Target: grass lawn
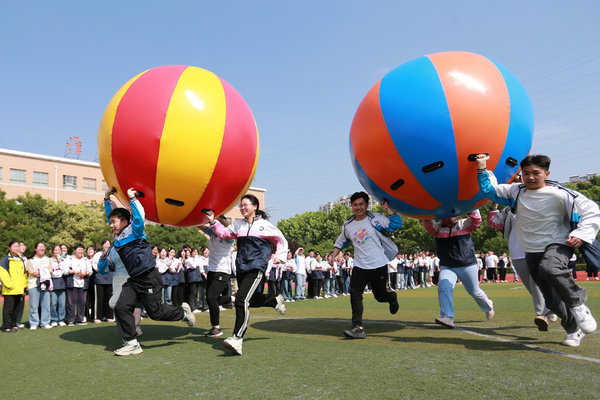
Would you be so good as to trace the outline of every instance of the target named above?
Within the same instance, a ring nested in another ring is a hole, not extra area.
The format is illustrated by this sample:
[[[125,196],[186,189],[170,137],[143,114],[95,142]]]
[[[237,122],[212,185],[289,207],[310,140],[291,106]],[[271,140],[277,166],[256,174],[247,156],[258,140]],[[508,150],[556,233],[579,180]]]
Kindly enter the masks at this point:
[[[432,323],[439,312],[436,287],[398,292],[400,307],[398,314],[390,315],[386,304],[377,303],[371,295],[365,295],[365,326],[368,336],[366,340],[346,340],[341,332],[351,326],[349,297],[288,303],[288,313],[283,317],[271,309],[251,309],[251,323],[244,340],[244,356],[232,356],[223,349],[222,341],[232,330],[234,319],[233,310],[223,311],[221,323],[226,335],[218,338],[204,338],[209,326],[208,312],[197,315],[196,327],[190,329],[183,323],[163,323],[144,319],[141,341],[144,352],[139,356],[117,357],[111,354],[121,343],[115,324],[108,324],[42,329],[0,335],[0,354],[3,366],[1,399],[186,399],[191,398],[238,399],[599,399],[598,382],[600,375],[600,334],[587,335],[579,348],[560,346],[565,335],[559,323],[551,324],[549,332],[539,332],[533,323],[534,316],[531,298],[520,283],[481,285],[495,304],[496,316],[489,322],[460,285],[455,289],[456,329],[443,328]],[[588,306],[600,320],[600,282],[578,282],[588,290]]]

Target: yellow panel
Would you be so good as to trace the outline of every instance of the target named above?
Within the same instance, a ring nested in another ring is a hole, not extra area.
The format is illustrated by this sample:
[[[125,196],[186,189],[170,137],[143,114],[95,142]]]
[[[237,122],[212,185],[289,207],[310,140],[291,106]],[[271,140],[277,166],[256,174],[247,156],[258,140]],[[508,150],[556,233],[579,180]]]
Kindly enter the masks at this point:
[[[112,160],[112,137],[113,125],[119,103],[126,92],[133,83],[137,79],[147,71],[144,71],[131,79],[118,90],[109,103],[102,117],[98,132],[98,136],[97,141],[99,160],[102,173],[108,187],[113,187],[117,189],[117,194],[122,201],[127,199],[126,194],[120,188]],[[128,204],[127,202],[122,204]]]
[[[156,180],[156,197],[158,217],[162,223],[174,225],[185,218],[193,209],[208,185],[218,159],[224,135],[226,106],[225,95],[221,82],[217,76],[211,72],[197,67],[189,67],[182,74],[174,91],[167,114],[161,139]],[[183,206],[168,205],[164,199],[171,199],[183,202]]]
[[[257,141],[256,154],[255,161],[253,166],[252,171],[244,187],[240,192],[236,199],[222,211],[218,212],[218,214],[225,214],[231,210],[236,206],[237,206],[241,197],[246,194],[248,190],[252,183],[256,170],[258,164],[260,148],[259,137],[257,133]],[[256,121],[255,123],[255,127],[257,130]]]

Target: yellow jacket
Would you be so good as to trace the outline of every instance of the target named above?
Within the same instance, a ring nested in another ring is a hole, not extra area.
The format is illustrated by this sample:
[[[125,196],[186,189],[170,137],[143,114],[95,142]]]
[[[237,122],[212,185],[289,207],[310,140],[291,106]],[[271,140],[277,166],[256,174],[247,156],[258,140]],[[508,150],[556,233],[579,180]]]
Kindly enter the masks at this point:
[[[2,295],[17,295],[24,294],[24,290],[27,285],[27,275],[23,260],[17,256],[12,256],[9,254],[0,261],[0,280],[2,283]]]

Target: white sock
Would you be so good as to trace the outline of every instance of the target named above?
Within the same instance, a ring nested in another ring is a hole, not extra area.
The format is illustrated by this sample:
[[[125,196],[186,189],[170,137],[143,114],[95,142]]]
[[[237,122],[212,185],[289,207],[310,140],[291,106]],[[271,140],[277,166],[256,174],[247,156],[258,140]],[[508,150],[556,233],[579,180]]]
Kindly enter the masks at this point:
[[[136,346],[138,343],[137,339],[132,339],[134,340],[127,341],[127,344],[134,346]]]

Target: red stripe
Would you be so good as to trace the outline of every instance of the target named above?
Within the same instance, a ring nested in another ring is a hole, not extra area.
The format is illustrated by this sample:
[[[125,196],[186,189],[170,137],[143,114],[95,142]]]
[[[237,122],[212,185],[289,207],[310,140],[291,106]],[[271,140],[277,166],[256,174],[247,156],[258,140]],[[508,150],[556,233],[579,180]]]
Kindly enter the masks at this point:
[[[140,199],[146,213],[146,219],[158,222],[155,191],[156,172],[161,138],[167,112],[173,92],[181,74],[188,66],[172,66],[155,67],[139,77],[130,87],[123,96],[118,106],[114,120],[112,135],[112,155],[115,171],[120,187],[125,191],[132,186],[146,195]]]
[[[202,196],[194,209],[184,220],[180,221],[177,225],[183,226],[207,222],[201,213],[202,208],[214,209],[216,215],[223,213],[227,207],[244,194],[240,192],[253,177],[252,173],[258,150],[258,134],[252,112],[242,97],[231,85],[219,78],[223,86],[226,104],[226,115],[223,141],[217,162],[210,180]]]

